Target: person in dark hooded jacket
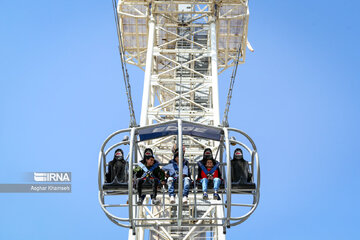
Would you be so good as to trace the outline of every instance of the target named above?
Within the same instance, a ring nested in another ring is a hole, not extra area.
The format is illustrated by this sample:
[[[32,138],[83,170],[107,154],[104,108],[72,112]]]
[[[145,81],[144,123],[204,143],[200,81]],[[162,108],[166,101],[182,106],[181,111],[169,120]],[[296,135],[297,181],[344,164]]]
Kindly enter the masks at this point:
[[[124,160],[124,155],[123,150],[119,148],[115,151],[113,160],[109,162],[108,166],[108,170],[106,174],[106,182],[109,183],[113,182],[116,176],[118,182],[120,183],[124,183],[128,182],[126,168],[127,170],[127,163],[125,159]]]
[[[150,148],[146,148],[144,152],[144,156],[142,161],[140,161],[133,171],[135,182],[136,180],[136,185],[138,192],[139,199],[137,202],[138,205],[141,205],[146,196],[142,194],[142,185],[146,182],[150,183],[153,189],[153,193],[151,194],[152,204],[157,205],[160,203],[160,200],[156,200],[157,192],[157,188],[160,182],[165,185],[165,174],[163,170],[159,166],[159,162],[154,159],[153,152]]]
[[[252,176],[250,172],[249,165],[249,164],[243,157],[243,153],[241,149],[237,147],[234,152],[233,158],[231,161],[231,180],[233,184],[246,184],[251,182],[251,178]]]

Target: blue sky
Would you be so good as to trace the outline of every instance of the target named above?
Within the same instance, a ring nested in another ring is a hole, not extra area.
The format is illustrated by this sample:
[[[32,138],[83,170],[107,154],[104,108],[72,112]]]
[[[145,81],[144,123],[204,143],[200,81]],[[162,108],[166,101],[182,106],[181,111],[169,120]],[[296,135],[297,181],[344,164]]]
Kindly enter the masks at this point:
[[[357,11],[360,4],[355,1],[319,1],[310,2],[302,1],[250,1],[249,40],[255,49],[254,53],[248,52],[246,64],[240,65],[229,117],[231,126],[244,130],[254,139],[259,149],[262,177],[260,206],[247,222],[228,231],[228,239],[236,239],[240,236],[245,239],[359,239],[357,225],[359,193],[359,158],[356,151],[359,147],[359,69],[359,19]],[[97,198],[97,158],[99,149],[104,139],[115,130],[128,127],[128,112],[121,73],[111,1],[0,1],[0,8],[0,147],[1,151],[0,172],[0,183],[23,183],[23,173],[37,171],[72,171],[72,194],[0,194],[0,239],[75,239],[122,238],[128,231],[112,224],[100,209]],[[143,73],[135,67],[129,66],[136,114],[139,119]],[[224,109],[230,72],[219,76],[221,114]]]

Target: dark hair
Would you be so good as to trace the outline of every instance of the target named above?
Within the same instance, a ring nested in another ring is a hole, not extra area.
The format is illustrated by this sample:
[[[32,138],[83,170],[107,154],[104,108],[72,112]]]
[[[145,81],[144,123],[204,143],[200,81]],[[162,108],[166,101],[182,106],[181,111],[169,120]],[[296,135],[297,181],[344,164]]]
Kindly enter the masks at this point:
[[[174,157],[174,158],[178,156],[179,156],[179,150],[180,149],[176,148],[173,153]]]
[[[213,157],[212,150],[210,148],[206,148],[204,151],[203,156],[203,160],[208,159],[213,159]],[[206,154],[204,153],[209,152],[210,152],[210,158],[207,158]]]
[[[153,152],[151,148],[146,148],[144,151],[143,161],[144,160],[148,158],[153,157],[154,157],[153,154]]]
[[[241,148],[236,148],[234,152],[234,153],[238,151],[240,151],[242,154],[243,152]]]
[[[114,159],[115,161],[116,155],[116,153],[121,152],[122,154],[122,158],[120,159],[124,159],[124,154],[122,149],[119,148],[115,150],[114,155],[113,161]]]
[[[241,148],[237,148],[234,150],[233,159],[239,159],[237,158],[236,158],[236,154],[237,152],[241,152],[241,153],[243,156],[243,152]],[[240,159],[241,159],[241,158],[240,157]]]
[[[123,150],[120,148],[119,148],[115,150],[115,155],[117,152],[121,152],[123,155]]]

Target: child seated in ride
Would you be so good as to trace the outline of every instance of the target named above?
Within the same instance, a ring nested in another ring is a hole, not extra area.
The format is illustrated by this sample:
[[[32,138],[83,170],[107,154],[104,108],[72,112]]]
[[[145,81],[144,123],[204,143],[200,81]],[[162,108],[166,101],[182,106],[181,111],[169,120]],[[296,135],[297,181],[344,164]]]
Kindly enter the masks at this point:
[[[165,184],[165,175],[164,171],[159,168],[159,162],[154,159],[153,153],[151,149],[147,148],[144,152],[144,159],[137,164],[139,165],[135,167],[133,171],[139,198],[137,202],[138,205],[142,205],[144,198],[145,200],[145,195],[142,194],[142,187],[144,183],[150,183],[152,186],[153,193],[151,194],[152,204],[157,205],[160,203],[160,200],[156,200],[157,190],[159,183]]]
[[[218,190],[220,186],[221,182],[221,173],[219,167],[219,162],[217,162],[214,158],[213,160],[211,149],[205,149],[204,153],[204,157],[202,161],[199,161],[198,164],[199,170],[198,179],[202,185],[203,195],[203,199],[206,200],[208,199],[207,188],[208,190],[208,184],[209,180],[213,181],[214,190],[214,194],[213,196],[214,200],[221,200],[221,199],[218,193]]]
[[[178,179],[179,175],[179,152],[177,148],[173,151],[174,153],[174,159],[170,161],[167,165],[162,168],[162,170],[166,172],[166,174],[168,177],[167,181],[169,194],[170,198],[170,203],[173,204],[175,203],[175,193],[174,184],[177,179]],[[184,158],[183,159],[183,203],[187,204],[188,200],[188,196],[189,190],[190,185],[189,170]]]

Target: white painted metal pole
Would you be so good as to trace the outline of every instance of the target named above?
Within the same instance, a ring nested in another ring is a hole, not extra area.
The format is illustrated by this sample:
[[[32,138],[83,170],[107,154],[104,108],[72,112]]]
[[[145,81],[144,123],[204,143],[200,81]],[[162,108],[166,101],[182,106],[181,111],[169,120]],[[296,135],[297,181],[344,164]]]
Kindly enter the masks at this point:
[[[129,165],[128,173],[129,179],[128,189],[129,195],[128,193],[129,211],[129,215],[130,223],[132,227],[133,228],[129,229],[128,236],[128,240],[136,240],[137,235],[133,235],[133,231],[135,231],[133,218],[134,218],[134,206],[136,209],[136,202],[134,198],[133,197],[133,162],[134,154],[136,154],[137,153],[133,150],[137,148],[134,146],[135,142],[135,128],[131,128],[130,139],[129,159],[129,161],[128,159]]]
[[[183,202],[182,204],[183,194],[183,160],[184,162],[183,155],[183,151],[182,144],[183,146],[182,139],[182,120],[180,119],[178,119],[178,148],[179,160],[178,165],[179,169],[178,184],[178,201],[179,199],[178,206],[178,224],[179,228],[181,226],[182,216]]]
[[[219,106],[219,102],[218,81],[218,67],[217,48],[216,27],[216,19],[214,16],[210,24],[210,30],[211,50],[211,56],[212,86],[212,97],[213,105],[214,121],[214,125],[216,126],[220,125]]]
[[[224,240],[226,239],[226,235],[225,235],[223,230],[224,228],[224,226],[216,226],[217,230],[216,232],[217,238],[215,239],[220,240]],[[217,206],[216,207],[216,217],[219,218],[224,218],[224,207],[220,205],[219,205]],[[217,224],[223,224],[223,221],[221,220],[217,220]]]
[[[231,209],[231,170],[230,153],[229,134],[228,129],[224,127],[223,129],[224,131],[225,144],[226,152],[227,173],[226,195],[227,197],[227,213],[226,218],[227,216],[227,225],[230,225]]]
[[[144,126],[147,125],[147,113],[150,99],[149,98],[150,91],[151,77],[153,65],[153,53],[154,41],[155,25],[155,21],[153,16],[151,16],[149,22],[148,44],[147,48],[146,61],[144,80],[143,92],[142,105],[140,122],[140,126]]]
[[[133,201],[133,161],[134,153],[136,154],[135,150],[134,152],[135,136],[135,128],[133,128],[131,129],[130,140],[129,158],[128,163],[129,161],[128,177],[129,175],[128,193],[129,192],[128,196],[129,208],[129,215],[130,223],[132,228],[134,227],[134,223],[133,218],[134,218],[133,213],[133,203],[136,201]]]

